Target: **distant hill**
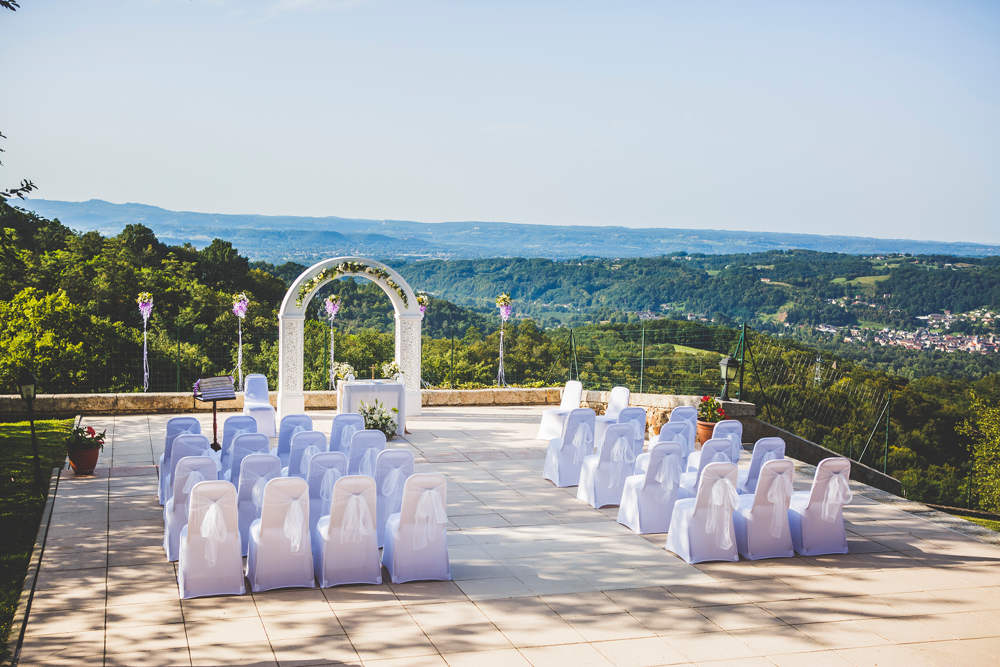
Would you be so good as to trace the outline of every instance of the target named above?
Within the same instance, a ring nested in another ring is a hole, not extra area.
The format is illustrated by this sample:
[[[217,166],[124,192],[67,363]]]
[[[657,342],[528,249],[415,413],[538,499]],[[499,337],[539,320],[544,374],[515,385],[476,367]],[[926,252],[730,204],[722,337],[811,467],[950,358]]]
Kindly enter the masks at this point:
[[[56,218],[73,229],[114,235],[128,223],[141,223],[152,229],[163,242],[172,244],[189,242],[200,248],[216,237],[228,239],[249,258],[277,263],[295,261],[307,264],[330,255],[359,254],[395,260],[482,258],[487,257],[540,257],[558,259],[585,257],[648,257],[680,252],[714,254],[748,253],[775,250],[799,249],[866,255],[889,253],[937,254],[978,257],[1000,254],[1000,245],[800,234],[687,229],[536,225],[477,221],[432,223],[326,217],[270,216],[247,214],[219,214],[173,211],[141,203],[116,204],[96,199],[80,202],[33,199],[14,204],[49,218]]]

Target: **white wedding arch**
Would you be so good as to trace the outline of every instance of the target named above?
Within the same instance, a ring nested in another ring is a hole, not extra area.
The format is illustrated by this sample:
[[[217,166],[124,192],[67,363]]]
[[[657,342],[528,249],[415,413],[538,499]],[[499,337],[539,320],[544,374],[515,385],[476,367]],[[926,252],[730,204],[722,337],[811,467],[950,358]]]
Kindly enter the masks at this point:
[[[278,317],[279,329],[279,366],[277,406],[279,415],[302,413],[305,407],[303,382],[304,326],[306,308],[318,289],[328,282],[341,277],[361,277],[372,281],[387,294],[394,308],[395,326],[395,360],[403,374],[405,388],[407,416],[419,415],[421,404],[420,375],[422,315],[415,294],[409,285],[396,271],[377,261],[359,257],[338,257],[321,261],[308,268],[291,284],[282,302]]]

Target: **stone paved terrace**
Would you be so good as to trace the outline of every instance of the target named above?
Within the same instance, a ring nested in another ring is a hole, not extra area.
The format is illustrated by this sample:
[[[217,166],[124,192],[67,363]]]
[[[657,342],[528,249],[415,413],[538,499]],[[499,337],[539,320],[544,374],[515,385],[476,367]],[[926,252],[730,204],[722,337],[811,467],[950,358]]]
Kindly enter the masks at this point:
[[[153,464],[161,451],[166,415],[85,419],[110,434],[96,478],[60,480],[21,655],[21,665],[275,665],[340,664],[391,665],[583,665],[734,664],[757,665],[995,665],[1000,654],[1000,548],[952,530],[918,506],[855,483],[855,503],[847,509],[850,555],[689,566],[662,548],[664,535],[637,536],[615,523],[616,509],[594,510],[575,499],[575,489],[557,489],[541,478],[544,443],[533,439],[541,407],[430,408],[409,423],[411,434],[391,446],[413,448],[419,470],[437,470],[449,477],[450,555],[455,581],[290,590],[179,601],[174,566],[166,561],[161,547],[162,523]],[[799,465],[795,488],[807,489],[813,468]],[[318,430],[328,430],[332,412],[313,414]]]

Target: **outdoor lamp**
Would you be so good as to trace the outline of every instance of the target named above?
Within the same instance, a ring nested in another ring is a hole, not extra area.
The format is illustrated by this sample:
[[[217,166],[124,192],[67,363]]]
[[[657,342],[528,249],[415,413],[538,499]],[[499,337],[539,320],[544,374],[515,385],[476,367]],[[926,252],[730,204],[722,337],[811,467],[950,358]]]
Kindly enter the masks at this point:
[[[33,374],[27,371],[23,371],[19,377],[18,381],[20,396],[26,402],[30,403],[35,399],[36,393],[36,379]]]
[[[720,400],[729,400],[728,387],[729,383],[736,379],[739,368],[739,361],[731,356],[727,356],[720,360],[720,366],[721,378],[724,382],[720,397]]]
[[[26,370],[20,374],[18,381],[19,390],[21,398],[25,401],[30,425],[31,440],[34,462],[34,485],[36,494],[40,492],[40,467],[38,446],[35,432],[33,408],[33,402],[36,396],[36,386],[37,380],[33,374]]]

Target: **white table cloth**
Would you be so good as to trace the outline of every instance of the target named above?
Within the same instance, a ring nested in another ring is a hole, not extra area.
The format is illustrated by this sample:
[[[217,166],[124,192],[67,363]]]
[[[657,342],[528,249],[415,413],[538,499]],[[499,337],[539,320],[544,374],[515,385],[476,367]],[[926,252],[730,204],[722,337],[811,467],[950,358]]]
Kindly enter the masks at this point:
[[[359,412],[360,404],[372,405],[375,400],[380,400],[385,409],[391,411],[393,407],[399,411],[395,415],[397,423],[397,434],[403,436],[405,431],[405,390],[403,384],[397,382],[376,380],[362,381],[355,380],[350,382],[338,381],[338,410],[341,414]]]

